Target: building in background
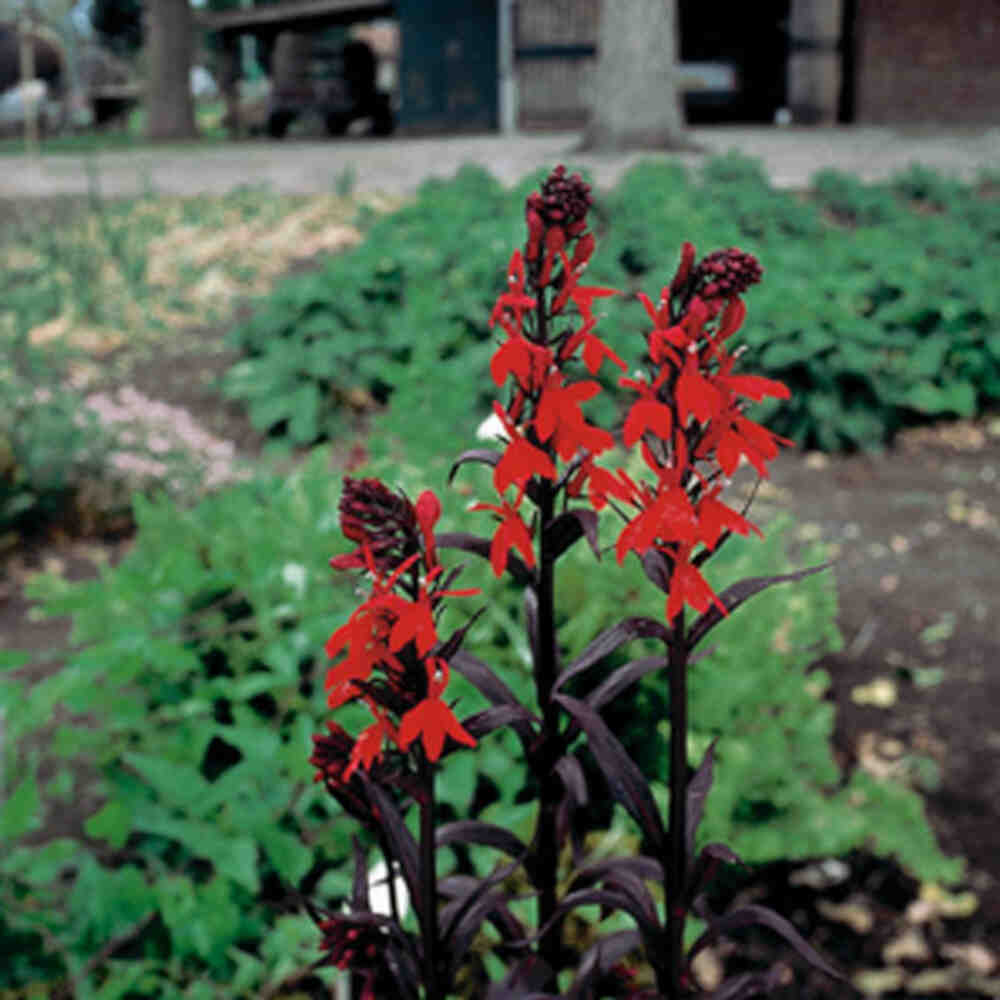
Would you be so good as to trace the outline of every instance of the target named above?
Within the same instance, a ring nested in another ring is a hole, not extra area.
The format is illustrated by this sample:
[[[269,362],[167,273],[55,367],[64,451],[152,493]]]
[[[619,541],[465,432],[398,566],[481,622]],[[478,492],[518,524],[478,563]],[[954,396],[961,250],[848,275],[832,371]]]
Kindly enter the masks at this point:
[[[819,124],[1000,123],[1000,3],[996,0],[757,0],[753,4],[713,5],[700,0],[679,0],[681,88],[689,121]],[[367,40],[378,58],[380,86],[388,88],[396,126],[404,132],[477,130],[581,128],[587,121],[601,0],[278,0],[272,3],[201,15],[202,24],[222,39],[224,52],[232,53],[219,83],[232,95],[238,73],[238,38],[250,34],[272,49],[277,33],[292,32],[314,39],[335,25]]]

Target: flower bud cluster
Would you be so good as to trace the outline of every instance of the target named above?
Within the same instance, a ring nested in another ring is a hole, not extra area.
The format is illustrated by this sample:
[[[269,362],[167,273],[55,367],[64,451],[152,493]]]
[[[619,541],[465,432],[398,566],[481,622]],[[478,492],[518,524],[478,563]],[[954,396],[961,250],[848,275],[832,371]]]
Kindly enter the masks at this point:
[[[728,298],[741,295],[752,285],[761,281],[762,269],[755,257],[736,248],[732,247],[724,250],[715,251],[700,261],[694,273],[694,285],[699,295],[704,299]]]

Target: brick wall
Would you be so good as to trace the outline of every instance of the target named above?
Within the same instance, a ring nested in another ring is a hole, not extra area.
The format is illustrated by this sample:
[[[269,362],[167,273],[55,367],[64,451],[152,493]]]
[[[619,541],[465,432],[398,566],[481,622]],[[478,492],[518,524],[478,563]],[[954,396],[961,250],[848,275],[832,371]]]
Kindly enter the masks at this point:
[[[1000,125],[1000,2],[996,0],[857,0],[856,39],[855,121],[859,123],[986,123]]]

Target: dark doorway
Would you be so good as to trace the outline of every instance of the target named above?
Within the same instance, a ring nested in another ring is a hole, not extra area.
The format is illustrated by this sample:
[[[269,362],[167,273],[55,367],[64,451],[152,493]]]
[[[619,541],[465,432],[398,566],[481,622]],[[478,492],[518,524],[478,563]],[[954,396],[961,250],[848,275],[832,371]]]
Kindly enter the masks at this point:
[[[790,0],[759,0],[753,3],[719,5],[697,0],[679,0],[680,55],[682,64],[719,63],[734,70],[734,84],[689,91],[684,98],[688,122],[693,123],[726,122],[772,123],[777,110],[785,106],[788,51],[788,24]]]

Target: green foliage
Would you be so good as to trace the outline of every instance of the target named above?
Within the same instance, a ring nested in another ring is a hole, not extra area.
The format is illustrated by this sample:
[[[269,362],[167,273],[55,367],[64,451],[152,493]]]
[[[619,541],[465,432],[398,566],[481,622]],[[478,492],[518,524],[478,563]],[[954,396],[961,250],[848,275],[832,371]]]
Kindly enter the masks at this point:
[[[628,172],[615,190],[597,202],[601,242],[587,278],[594,283],[655,291],[673,274],[680,239],[689,237],[702,252],[734,244],[758,256],[766,270],[764,283],[748,293],[749,317],[742,336],[754,370],[789,383],[794,400],[761,411],[774,429],[806,444],[829,450],[878,446],[906,425],[952,416],[972,417],[1000,399],[1000,295],[990,273],[1000,242],[1000,200],[916,166],[883,185],[868,185],[835,170],[818,173],[811,197],[774,190],[758,162],[731,153],[710,161],[697,175],[670,164],[641,163]],[[342,432],[352,398],[389,402],[386,430],[403,430],[432,393],[439,427],[468,420],[469,394],[452,391],[462,382],[486,387],[491,340],[486,324],[510,249],[518,244],[526,181],[508,193],[483,171],[466,167],[450,182],[431,181],[400,213],[377,221],[364,244],[312,274],[288,278],[232,336],[247,357],[229,373],[227,393],[248,403],[254,423],[300,444]],[[635,357],[646,316],[630,298],[601,301],[602,336],[625,357]]]
[[[23,372],[12,366],[0,370],[0,537],[12,532],[27,531],[66,510],[82,482],[99,477],[114,442],[113,436],[101,427],[94,414],[85,408],[80,394],[61,385],[54,370],[42,364],[39,352],[30,352],[34,359]]]
[[[487,322],[492,302],[505,277],[499,263],[517,237],[519,218],[514,199],[486,171],[466,166],[449,182],[426,182],[416,200],[394,214],[375,221],[364,244],[353,251],[328,260],[319,270],[283,281],[245,324],[234,330],[230,341],[248,356],[227,374],[225,392],[247,403],[256,428],[281,432],[298,445],[340,432],[352,405],[391,400],[388,432],[410,427],[413,415],[433,396],[436,424],[446,432],[438,442],[425,440],[430,449],[448,443],[456,418],[471,422],[469,393],[454,390],[472,384],[469,375],[485,375],[492,348]],[[479,380],[483,416],[488,410],[488,380]]]
[[[310,738],[324,723],[322,643],[356,605],[352,578],[329,573],[327,558],[343,548],[336,508],[340,486],[320,450],[293,475],[238,485],[183,511],[165,498],[135,501],[139,534],[127,558],[94,581],[70,584],[57,577],[40,577],[32,591],[51,615],[73,615],[72,645],[58,671],[30,686],[16,675],[23,658],[7,655],[0,663],[0,711],[7,715],[7,774],[22,776],[8,791],[0,825],[12,846],[0,859],[0,941],[19,942],[23,959],[0,974],[0,987],[25,983],[31,977],[82,974],[117,996],[131,988],[156,996],[250,996],[306,965],[315,956],[316,933],[304,916],[273,918],[291,888],[299,887],[335,906],[350,888],[346,863],[355,824],[341,822],[338,807],[311,781]],[[692,668],[693,754],[719,732],[717,781],[709,802],[705,833],[730,839],[750,860],[838,852],[866,843],[898,857],[922,878],[941,878],[955,872],[936,849],[916,796],[902,787],[855,776],[844,789],[829,753],[832,707],[822,699],[825,680],[807,665],[836,642],[831,581],[823,576],[760,596],[714,634],[713,654]],[[627,606],[631,613],[662,615],[662,597],[645,581],[635,561],[597,573],[588,547],[579,543],[562,563],[557,591],[565,656],[572,656]],[[490,819],[529,837],[533,807],[516,800],[526,774],[515,737],[505,730],[448,759],[441,788],[447,812]],[[481,585],[484,596],[464,601],[467,611],[486,606],[466,639],[469,649],[498,667],[520,697],[533,688],[517,592],[478,560],[469,564],[461,585]],[[624,696],[609,715],[638,757],[664,760],[662,733],[651,738],[665,714],[662,676],[644,682],[634,703]],[[732,543],[713,562],[715,582],[784,569],[784,525],[774,525],[765,545]],[[469,469],[454,490],[442,490],[444,526],[490,531],[487,515],[461,516],[471,493],[486,495],[483,470]],[[426,486],[441,487],[445,467],[383,464],[373,470],[415,495]],[[37,841],[62,802],[91,802],[76,833]],[[471,685],[452,675],[460,716],[484,707]],[[85,966],[110,941],[124,942],[108,962]],[[462,613],[450,609],[442,629],[461,625]],[[473,865],[492,862],[486,849],[470,852]]]

